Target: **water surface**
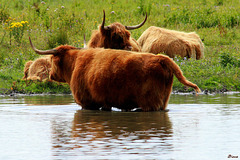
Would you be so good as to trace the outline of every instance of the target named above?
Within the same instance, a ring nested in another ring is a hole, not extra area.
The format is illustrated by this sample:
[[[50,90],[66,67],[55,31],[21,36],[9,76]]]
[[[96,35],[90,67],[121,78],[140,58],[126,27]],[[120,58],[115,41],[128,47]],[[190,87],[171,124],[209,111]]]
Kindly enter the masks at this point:
[[[71,95],[48,95],[30,96],[0,97],[0,159],[11,160],[30,160],[35,159],[42,160],[55,159],[59,160],[94,159],[172,159],[180,160],[178,159],[229,159],[228,155],[240,157],[240,94],[194,95],[185,94],[177,95],[172,94],[168,106],[169,112],[121,112],[115,108],[113,112],[82,110],[74,101]]]

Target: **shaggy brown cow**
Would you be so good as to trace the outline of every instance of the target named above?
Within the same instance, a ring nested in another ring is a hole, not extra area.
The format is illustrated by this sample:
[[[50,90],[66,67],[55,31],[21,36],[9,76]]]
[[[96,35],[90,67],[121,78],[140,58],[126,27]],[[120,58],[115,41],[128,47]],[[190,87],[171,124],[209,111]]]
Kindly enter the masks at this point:
[[[60,46],[55,49],[44,51],[39,50],[34,47],[30,41],[32,47],[35,52],[44,55],[52,55],[51,59],[52,67],[50,74],[50,79],[60,82],[67,82],[70,86],[75,101],[85,109],[98,109],[100,108],[110,110],[112,106],[122,109],[130,110],[137,107],[141,108],[144,111],[151,111],[164,110],[166,109],[171,92],[174,74],[182,84],[194,88],[196,92],[201,92],[197,85],[186,80],[177,64],[170,58],[164,55],[156,55],[149,53],[137,53],[128,51],[98,48],[84,49],[80,50],[74,47],[66,45]]]
[[[99,26],[99,30],[96,30],[92,32],[91,38],[88,43],[88,48],[106,48],[117,49],[130,50],[139,51],[141,50],[139,45],[138,45],[137,41],[130,36],[131,35],[129,31],[126,30],[131,30],[139,28],[142,26],[143,26],[147,19],[147,13],[143,22],[138,25],[134,26],[125,26],[120,23],[116,22],[108,26],[104,26],[105,22],[105,11],[103,11],[103,21],[101,25]]]
[[[188,33],[171,30],[166,29],[153,26],[152,26],[143,32],[143,33],[137,41],[141,47],[142,51],[143,52],[147,52],[157,54],[163,52],[170,57],[173,58],[177,55],[183,57],[191,58],[200,59],[204,57],[204,45],[202,41],[198,35],[196,33],[192,32]]]
[[[24,71],[24,75],[23,79],[30,80],[37,80],[41,81],[49,79],[49,73],[51,69],[50,56],[44,56],[32,61],[28,61],[25,65]]]

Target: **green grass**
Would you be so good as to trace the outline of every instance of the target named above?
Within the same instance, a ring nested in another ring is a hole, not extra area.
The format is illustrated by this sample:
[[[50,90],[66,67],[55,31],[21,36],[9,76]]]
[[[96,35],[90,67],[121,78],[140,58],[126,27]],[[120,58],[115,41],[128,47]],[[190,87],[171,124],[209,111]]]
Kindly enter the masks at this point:
[[[106,11],[106,25],[110,24],[116,21],[120,22],[125,25],[135,25],[141,22],[144,18],[146,10],[148,13],[148,20],[144,26],[136,30],[131,31],[132,36],[137,40],[144,30],[151,26],[155,26],[182,31],[190,32],[194,31],[200,35],[204,40],[205,48],[205,58],[200,61],[176,59],[184,74],[189,80],[197,84],[202,90],[217,91],[223,91],[227,90],[236,91],[240,91],[240,29],[239,25],[240,17],[240,1],[236,0],[212,0],[208,1],[204,0],[195,1],[185,0],[181,1],[173,0],[164,0],[160,1],[156,0],[149,1],[137,0],[124,0],[120,1],[112,0],[106,0],[102,1],[96,0],[90,0],[86,2],[82,0],[58,0],[44,1],[44,3],[40,0],[26,0],[12,1],[2,0],[0,6],[0,41],[1,45],[0,50],[0,93],[8,93],[14,91],[27,93],[29,92],[42,93],[40,92],[64,93],[69,92],[68,86],[63,86],[56,83],[52,84],[48,82],[35,82],[30,85],[24,85],[25,81],[21,81],[24,65],[28,60],[32,60],[38,57],[31,49],[29,44],[28,37],[31,36],[33,43],[40,49],[49,49],[65,43],[78,47],[83,47],[83,35],[85,34],[88,41],[93,30],[95,30],[102,21],[103,9]],[[185,91],[184,86],[175,79],[173,89],[176,90]],[[10,28],[15,22],[28,21],[27,25],[23,28],[20,27]],[[112,10],[116,13],[111,14]]]

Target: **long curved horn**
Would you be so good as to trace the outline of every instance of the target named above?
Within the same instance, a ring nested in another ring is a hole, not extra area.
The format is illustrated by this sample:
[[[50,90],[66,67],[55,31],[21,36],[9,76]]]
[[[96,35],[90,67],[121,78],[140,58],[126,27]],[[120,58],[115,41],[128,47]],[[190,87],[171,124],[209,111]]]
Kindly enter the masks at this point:
[[[104,26],[105,22],[105,10],[103,10],[103,19],[102,23],[101,28],[105,30],[110,30],[110,27],[106,26]]]
[[[142,26],[143,26],[147,19],[147,11],[146,14],[145,18],[143,22],[135,26],[126,26],[124,27],[128,30],[131,30],[139,28]]]
[[[36,46],[33,46],[30,36],[29,38],[30,44],[32,48],[37,54],[44,55],[54,55],[58,52],[57,51],[56,49],[46,50],[39,50],[34,47]]]

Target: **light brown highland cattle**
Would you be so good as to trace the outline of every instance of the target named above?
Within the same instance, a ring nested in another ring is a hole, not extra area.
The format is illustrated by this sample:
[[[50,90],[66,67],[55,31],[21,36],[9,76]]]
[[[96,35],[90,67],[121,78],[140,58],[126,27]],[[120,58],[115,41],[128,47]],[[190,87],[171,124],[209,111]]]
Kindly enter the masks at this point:
[[[24,75],[23,79],[28,80],[40,80],[38,81],[48,80],[49,78],[49,73],[51,69],[50,56],[44,56],[32,61],[28,61],[25,65],[24,71]]]
[[[197,85],[190,82],[184,77],[180,68],[172,59],[164,55],[156,55],[149,53],[137,53],[128,51],[98,48],[84,49],[80,50],[74,47],[68,45],[60,46],[52,50],[42,51],[35,48],[30,41],[32,47],[35,52],[42,55],[52,55],[51,60],[52,69],[50,72],[50,79],[59,82],[67,82],[70,86],[74,98],[77,104],[81,105],[85,109],[98,109],[102,107],[102,109],[110,110],[113,107],[129,110],[136,108],[140,108],[144,111],[152,111],[165,110],[171,93],[174,74],[182,84],[194,88],[196,92],[201,92]]]
[[[170,30],[153,26],[152,26],[143,32],[143,33],[137,41],[141,47],[142,51],[143,52],[147,52],[157,54],[163,52],[170,57],[173,58],[176,56],[184,57],[189,58],[200,59],[204,57],[204,45],[202,41],[198,35],[194,32],[186,33],[173,30]]]
[[[125,26],[120,23],[116,22],[108,26],[105,26],[105,11],[103,11],[103,19],[102,23],[99,27],[99,30],[94,30],[92,33],[91,38],[88,43],[88,48],[106,48],[117,49],[128,50],[141,51],[140,47],[136,40],[131,37],[131,33],[127,30],[131,30],[139,28],[142,26],[143,26],[147,19],[147,13],[143,22],[135,26]]]

